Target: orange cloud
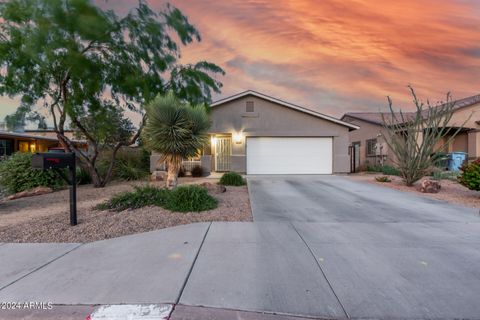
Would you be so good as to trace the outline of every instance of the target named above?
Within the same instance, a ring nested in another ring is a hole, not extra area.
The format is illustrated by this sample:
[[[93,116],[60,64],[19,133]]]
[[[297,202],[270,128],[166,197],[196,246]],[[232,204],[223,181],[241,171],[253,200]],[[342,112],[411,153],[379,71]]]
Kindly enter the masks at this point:
[[[385,95],[391,95],[398,106],[411,106],[411,99],[406,88],[408,84],[413,85],[421,96],[435,101],[443,98],[448,90],[457,98],[480,93],[480,2],[472,0],[410,0],[396,1],[374,0],[230,0],[226,1],[210,0],[173,0],[172,4],[181,9],[200,30],[203,40],[182,49],[182,62],[192,62],[205,59],[217,63],[226,70],[227,75],[221,79],[224,84],[222,97],[248,89],[253,89],[338,116],[347,111],[377,110],[386,107]],[[110,1],[96,0],[101,6],[115,9],[122,15],[137,4],[137,0],[122,0]],[[150,0],[149,4],[159,11],[165,6],[165,1]]]

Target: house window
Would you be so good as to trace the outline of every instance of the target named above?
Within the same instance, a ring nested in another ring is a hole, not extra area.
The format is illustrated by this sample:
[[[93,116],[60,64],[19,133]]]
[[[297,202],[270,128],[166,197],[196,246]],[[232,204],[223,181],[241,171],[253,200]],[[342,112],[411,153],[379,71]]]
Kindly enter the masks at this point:
[[[0,157],[11,155],[13,152],[13,144],[12,140],[8,139],[0,139]]]
[[[366,156],[375,156],[376,154],[376,149],[377,139],[368,139],[370,140],[366,140]]]
[[[252,101],[247,101],[246,104],[246,112],[254,112],[254,102]]]

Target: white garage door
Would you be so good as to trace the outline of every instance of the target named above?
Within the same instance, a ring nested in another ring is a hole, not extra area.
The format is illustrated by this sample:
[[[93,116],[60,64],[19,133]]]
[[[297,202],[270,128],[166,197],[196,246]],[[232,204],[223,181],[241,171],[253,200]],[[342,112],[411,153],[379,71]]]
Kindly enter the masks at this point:
[[[333,157],[332,152],[332,138],[328,138],[282,137],[249,137],[246,142],[247,152],[247,174],[331,174]]]

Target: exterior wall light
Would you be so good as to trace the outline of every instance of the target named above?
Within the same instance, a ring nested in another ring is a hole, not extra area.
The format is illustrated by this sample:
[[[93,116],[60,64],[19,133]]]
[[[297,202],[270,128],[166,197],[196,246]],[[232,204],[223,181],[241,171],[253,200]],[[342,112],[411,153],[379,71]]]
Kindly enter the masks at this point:
[[[233,139],[235,143],[236,144],[241,144],[243,139],[243,137],[242,133],[236,133],[233,135]]]

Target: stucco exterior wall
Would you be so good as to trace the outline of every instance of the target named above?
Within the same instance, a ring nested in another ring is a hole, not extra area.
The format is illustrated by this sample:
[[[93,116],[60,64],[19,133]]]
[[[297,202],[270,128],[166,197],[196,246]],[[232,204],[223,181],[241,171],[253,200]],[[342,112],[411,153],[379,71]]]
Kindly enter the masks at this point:
[[[360,160],[359,162],[361,167],[364,167],[368,165],[374,165],[378,162],[380,158],[376,156],[367,156],[366,141],[372,139],[377,139],[377,143],[383,144],[382,154],[387,155],[386,162],[388,164],[392,164],[392,160],[391,156],[388,151],[388,145],[386,145],[384,138],[386,134],[385,129],[382,128],[382,126],[365,121],[350,117],[346,117],[342,120],[354,124],[360,127],[360,129],[349,132],[349,145],[360,142]]]
[[[350,172],[348,149],[348,127],[326,120],[253,96],[248,96],[213,107],[211,112],[212,122],[210,133],[215,134],[241,134],[243,138],[240,144],[233,142],[232,147],[232,171],[246,172],[246,147],[247,137],[299,137],[303,136],[310,137],[333,137],[333,172],[338,173]],[[246,101],[254,101],[254,112],[246,113]]]

